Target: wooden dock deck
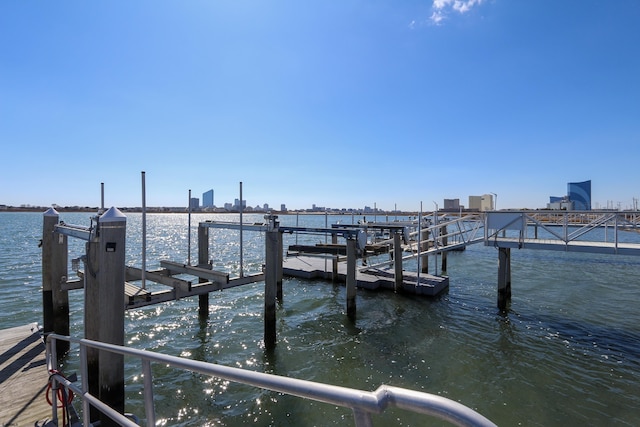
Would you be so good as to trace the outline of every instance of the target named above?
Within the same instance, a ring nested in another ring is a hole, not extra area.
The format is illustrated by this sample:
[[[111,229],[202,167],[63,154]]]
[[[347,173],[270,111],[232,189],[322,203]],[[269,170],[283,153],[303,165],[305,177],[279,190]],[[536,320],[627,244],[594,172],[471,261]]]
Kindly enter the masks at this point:
[[[48,375],[46,367],[45,348],[41,335],[35,323],[0,331],[0,390],[0,427],[17,426],[34,426],[37,422],[51,418],[52,412],[45,395],[48,383]]]
[[[286,257],[283,261],[283,272],[285,276],[313,279],[334,280],[340,282],[346,282],[346,262],[338,263],[337,277],[333,277],[332,264],[331,259],[311,256],[296,256],[294,257]],[[449,278],[445,276],[435,276],[427,274],[421,274],[419,283],[416,272],[403,271],[403,282],[402,291],[419,295],[434,296],[440,293],[449,286]],[[392,270],[372,269],[360,269],[356,273],[356,287],[371,290],[385,289],[394,290],[394,275]]]

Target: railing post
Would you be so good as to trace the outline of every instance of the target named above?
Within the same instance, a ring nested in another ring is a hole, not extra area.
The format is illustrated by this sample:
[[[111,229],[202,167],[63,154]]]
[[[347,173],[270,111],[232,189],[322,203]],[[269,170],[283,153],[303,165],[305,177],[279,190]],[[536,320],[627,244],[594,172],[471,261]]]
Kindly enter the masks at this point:
[[[147,422],[147,426],[156,426],[154,403],[153,390],[153,383],[151,367],[151,362],[147,359],[143,359],[142,363],[144,387],[143,394],[144,392],[145,412]]]
[[[209,261],[209,228],[199,224],[198,229],[198,267],[203,268],[211,268]],[[201,319],[206,319],[209,315],[209,293],[205,293],[198,296],[199,306],[198,314]],[[201,283],[207,280],[200,278],[199,281]]]
[[[97,272],[99,291],[99,341],[124,346],[124,299],[126,224],[126,217],[117,209],[112,207],[99,218],[99,239],[98,256],[99,264]],[[124,414],[124,356],[106,351],[99,351],[99,368],[100,400],[120,413]],[[114,426],[119,425],[108,416],[100,415],[101,426]]]
[[[354,423],[356,427],[372,427],[373,425],[372,418],[370,413],[360,409],[352,408],[354,419]]]

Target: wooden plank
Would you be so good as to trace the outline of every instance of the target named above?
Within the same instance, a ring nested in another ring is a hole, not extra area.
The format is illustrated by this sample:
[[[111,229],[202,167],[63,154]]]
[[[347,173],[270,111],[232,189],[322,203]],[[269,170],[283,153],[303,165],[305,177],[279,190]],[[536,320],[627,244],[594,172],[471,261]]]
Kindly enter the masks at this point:
[[[161,266],[171,272],[171,274],[188,274],[214,282],[229,283],[229,274],[200,267],[196,267],[165,260],[166,261],[161,261]]]
[[[3,391],[0,395],[0,426],[33,426],[36,422],[51,418],[52,414],[51,408],[47,402],[45,394],[48,383],[44,343],[35,323],[0,331],[0,387]]]
[[[146,271],[145,275],[145,279],[178,289],[182,292],[188,292],[191,290],[192,282],[177,278],[171,276],[169,270],[165,269],[161,270],[151,271]],[[142,270],[139,268],[128,266],[125,271],[126,276],[126,280],[142,280]]]
[[[151,293],[146,290],[132,284],[128,282],[125,282],[124,287],[124,292],[125,306],[132,305],[137,301],[149,301],[151,297]]]
[[[241,278],[236,278],[231,280],[227,283],[211,282],[198,283],[193,285],[191,291],[187,293],[178,295],[181,298],[185,298],[231,288],[257,282],[264,281],[264,273],[256,273],[258,274],[248,275]],[[165,290],[151,293],[145,298],[136,298],[126,306],[127,310],[133,309],[156,304],[172,301],[177,299],[175,290]]]

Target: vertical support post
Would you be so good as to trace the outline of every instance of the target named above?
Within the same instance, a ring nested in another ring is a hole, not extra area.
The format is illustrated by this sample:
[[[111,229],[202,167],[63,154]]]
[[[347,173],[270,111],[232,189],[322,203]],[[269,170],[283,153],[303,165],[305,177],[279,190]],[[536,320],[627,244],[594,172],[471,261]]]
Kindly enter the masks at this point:
[[[146,233],[146,182],[145,173],[143,170],[141,173],[142,197],[142,248],[141,259],[141,288],[146,290],[146,244],[147,240]]]
[[[280,249],[282,236],[278,228],[279,226],[275,214],[267,216],[269,223],[268,229],[265,234],[265,257],[266,261],[265,272],[265,290],[264,323],[264,337],[265,349],[269,351],[274,349],[276,345],[276,309],[278,270],[277,264],[280,260]]]
[[[337,276],[338,272],[338,261],[339,255],[336,253],[332,258],[332,281],[334,281]],[[332,245],[334,245],[334,247],[337,247],[338,240],[338,236],[336,234],[332,234]]]
[[[347,238],[346,244],[347,254],[347,264],[346,287],[346,303],[347,315],[350,320],[355,320],[356,314],[356,239],[352,238]]]
[[[53,328],[55,333],[62,335],[69,335],[69,327],[70,323],[69,314],[69,306],[68,291],[62,289],[62,285],[66,284],[68,275],[68,239],[66,235],[60,234],[54,231],[53,235],[51,275],[52,298],[53,306]],[[56,349],[59,356],[64,355],[69,349],[69,343],[58,339]]]
[[[394,264],[394,292],[398,292],[398,290],[401,290],[403,283],[403,276],[402,253],[402,249],[400,241],[400,233],[395,230],[392,231],[393,235],[393,242]]]
[[[99,238],[93,233],[91,240],[86,243],[86,248],[84,260],[84,337],[90,340],[99,341],[100,319],[101,303],[100,305],[99,286],[97,276],[97,272],[100,268],[98,255],[100,246]],[[94,396],[99,396],[100,391],[99,378],[99,350],[90,347],[86,347],[87,371],[87,382],[88,392]],[[92,423],[98,421],[100,416],[97,408],[91,406],[89,416]]]
[[[428,274],[428,256],[426,253],[429,248],[428,238],[429,239],[429,228],[422,228],[420,232],[421,234],[419,243],[420,247],[420,252],[422,253],[421,258],[421,273]]]
[[[126,217],[117,209],[112,207],[99,218],[99,236],[97,281],[99,289],[98,293],[100,305],[99,318],[99,341],[117,345],[124,345],[124,299],[126,224]],[[124,356],[104,351],[99,351],[99,368],[100,400],[122,414],[124,413]],[[100,420],[101,426],[114,426],[118,424],[106,416],[102,415]]]
[[[443,273],[447,271],[447,257],[448,251],[443,251],[441,254],[441,272],[444,272]],[[441,229],[440,233],[442,237],[442,245],[446,247],[448,244],[447,227],[446,225],[441,227]]]
[[[276,265],[277,271],[277,282],[276,297],[278,302],[282,305],[283,299],[283,261],[284,257],[283,248],[283,236],[281,232],[278,232],[278,243],[277,241],[278,249],[278,260]]]
[[[198,229],[198,267],[203,268],[211,268],[209,261],[209,228],[199,224]],[[206,319],[209,315],[209,293],[199,294],[199,307],[198,314],[201,319]],[[199,283],[205,282],[207,279],[199,279]]]
[[[242,182],[240,182],[239,185],[240,206],[239,207],[239,219],[240,225],[239,229],[240,247],[240,255],[239,253],[240,262],[239,277],[242,278],[244,277],[243,260],[243,209],[244,211],[243,204],[243,189]]]
[[[510,248],[500,248],[499,249],[498,283],[498,309],[505,310],[511,298],[511,279],[510,256]]]
[[[192,210],[191,195],[191,189],[189,189],[188,192],[188,212],[187,245],[187,264],[191,266],[191,214]]]
[[[43,309],[43,331],[45,335],[54,332],[53,311],[53,300],[51,279],[53,242],[54,238],[54,228],[60,218],[56,210],[51,208],[44,213],[43,222],[43,232],[41,244],[42,250],[42,283],[43,289],[42,293]]]
[[[55,232],[55,227],[59,221],[59,213],[51,208],[44,214],[43,223],[42,259],[43,303],[43,325],[45,335],[52,332],[64,335],[69,335],[69,308],[68,291],[62,289],[62,284],[67,282],[68,252],[67,236]],[[69,343],[58,339],[56,349],[59,356],[63,355],[69,348]]]

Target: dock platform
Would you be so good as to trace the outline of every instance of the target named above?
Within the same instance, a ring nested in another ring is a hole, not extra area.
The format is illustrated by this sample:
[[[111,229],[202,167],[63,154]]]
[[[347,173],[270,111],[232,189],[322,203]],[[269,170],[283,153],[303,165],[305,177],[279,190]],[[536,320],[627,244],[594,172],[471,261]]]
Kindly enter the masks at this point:
[[[0,331],[0,390],[0,426],[32,426],[40,421],[51,418],[52,412],[45,395],[48,383],[48,376],[46,365],[45,348],[42,337],[38,329],[37,323],[1,330]]]
[[[311,279],[334,280],[340,282],[346,282],[346,263],[342,262],[338,263],[338,269],[336,278],[332,270],[332,260],[328,258],[305,256],[296,256],[283,259],[283,272],[285,276]],[[445,276],[437,276],[426,274],[421,274],[419,280],[416,273],[403,271],[403,282],[402,291],[418,295],[435,296],[449,287],[449,278]],[[374,290],[383,289],[394,290],[395,281],[393,270],[367,268],[356,270],[356,287],[363,289]]]

